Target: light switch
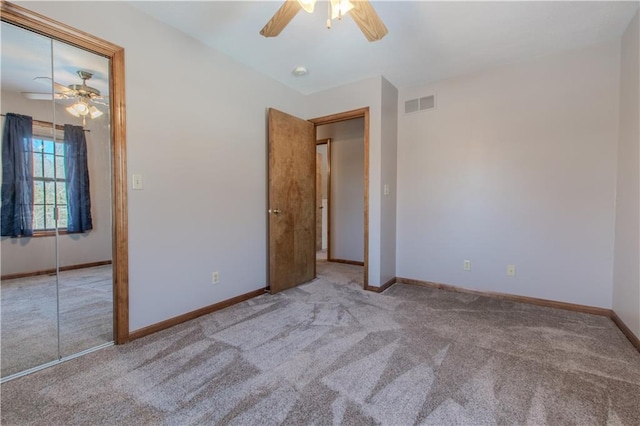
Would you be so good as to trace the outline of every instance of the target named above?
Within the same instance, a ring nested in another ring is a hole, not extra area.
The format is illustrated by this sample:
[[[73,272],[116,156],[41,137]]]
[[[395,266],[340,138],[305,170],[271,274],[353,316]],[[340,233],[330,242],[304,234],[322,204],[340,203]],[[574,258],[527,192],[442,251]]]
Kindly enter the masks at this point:
[[[385,196],[391,195],[390,194],[390,186],[387,184],[385,184],[384,187],[383,192]]]
[[[143,188],[143,179],[141,174],[133,174],[132,177],[132,189],[137,190],[142,190]]]

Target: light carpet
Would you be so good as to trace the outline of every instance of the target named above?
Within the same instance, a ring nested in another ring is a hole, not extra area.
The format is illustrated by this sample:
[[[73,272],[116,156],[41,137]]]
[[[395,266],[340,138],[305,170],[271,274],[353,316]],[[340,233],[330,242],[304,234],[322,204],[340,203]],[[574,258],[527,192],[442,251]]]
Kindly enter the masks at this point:
[[[108,348],[2,385],[2,425],[59,424],[275,425],[326,424],[367,425],[449,425],[519,424],[640,425],[640,355],[608,318],[540,307],[483,297],[397,284],[381,295],[361,290],[361,267],[319,263],[319,280],[275,295],[264,295],[125,345]]]

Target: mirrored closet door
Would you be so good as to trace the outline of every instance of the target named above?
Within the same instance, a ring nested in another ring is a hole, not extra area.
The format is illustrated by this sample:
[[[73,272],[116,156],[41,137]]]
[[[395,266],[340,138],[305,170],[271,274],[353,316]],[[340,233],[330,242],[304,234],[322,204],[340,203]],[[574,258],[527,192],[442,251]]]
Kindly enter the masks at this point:
[[[1,375],[3,380],[93,349],[113,343],[112,188],[109,91],[109,59],[2,21],[1,35],[2,183],[2,236],[0,242],[1,267],[0,286]]]

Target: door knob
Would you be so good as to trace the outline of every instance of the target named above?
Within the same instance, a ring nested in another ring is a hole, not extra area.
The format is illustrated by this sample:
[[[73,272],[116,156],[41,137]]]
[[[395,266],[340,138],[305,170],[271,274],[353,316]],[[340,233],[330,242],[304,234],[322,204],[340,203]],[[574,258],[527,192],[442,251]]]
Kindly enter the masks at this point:
[[[278,215],[282,212],[281,211],[280,209],[272,209],[274,210],[269,209],[269,213],[273,213],[273,214]]]

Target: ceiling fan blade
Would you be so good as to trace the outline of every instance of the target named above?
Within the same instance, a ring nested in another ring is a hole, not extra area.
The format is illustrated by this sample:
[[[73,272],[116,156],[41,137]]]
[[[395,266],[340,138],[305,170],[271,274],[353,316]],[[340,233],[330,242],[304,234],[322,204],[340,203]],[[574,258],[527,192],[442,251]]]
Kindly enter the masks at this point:
[[[376,41],[382,39],[388,32],[386,27],[375,11],[368,0],[352,0],[353,8],[349,13],[353,19],[365,36],[370,42]]]
[[[35,77],[34,80],[35,81],[41,82],[51,86],[52,82],[55,91],[63,94],[71,95],[73,94],[69,93],[74,91],[69,88],[61,84],[55,82],[49,77]]]
[[[286,0],[285,2],[266,25],[261,29],[260,34],[266,37],[274,37],[280,34],[280,33],[299,11],[301,7],[297,0]]]
[[[52,100],[54,99],[59,100],[63,100],[70,99],[66,95],[59,93],[52,93],[54,94],[48,93],[26,92],[20,92],[24,97],[31,100]]]

